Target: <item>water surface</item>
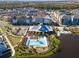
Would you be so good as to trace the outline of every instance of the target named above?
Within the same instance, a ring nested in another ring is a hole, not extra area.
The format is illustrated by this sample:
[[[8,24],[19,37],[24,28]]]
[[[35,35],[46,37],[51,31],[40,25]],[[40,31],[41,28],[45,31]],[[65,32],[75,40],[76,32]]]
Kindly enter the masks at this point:
[[[64,34],[60,36],[61,43],[60,47],[60,51],[58,53],[51,57],[56,58],[79,58],[79,35],[72,35],[68,34]]]

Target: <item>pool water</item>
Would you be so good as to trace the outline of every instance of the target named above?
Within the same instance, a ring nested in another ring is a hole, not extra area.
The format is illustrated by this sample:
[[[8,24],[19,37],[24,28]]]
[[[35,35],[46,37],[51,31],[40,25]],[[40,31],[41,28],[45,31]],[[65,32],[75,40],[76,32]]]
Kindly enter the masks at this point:
[[[48,45],[47,42],[47,38],[45,37],[38,37],[38,39],[28,39],[26,43],[26,45],[31,46],[36,46],[43,47]]]

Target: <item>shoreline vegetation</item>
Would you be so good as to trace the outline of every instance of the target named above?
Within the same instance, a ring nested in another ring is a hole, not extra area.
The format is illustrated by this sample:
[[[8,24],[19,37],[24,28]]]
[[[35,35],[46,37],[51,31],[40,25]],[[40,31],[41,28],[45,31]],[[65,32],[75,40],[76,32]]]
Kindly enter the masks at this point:
[[[79,28],[75,27],[76,28],[71,28],[70,31],[75,35],[79,35]]]
[[[62,3],[53,3],[55,2],[47,3],[37,3],[39,2],[36,3],[32,2],[34,3],[30,2],[25,2],[27,3],[2,3],[4,4],[0,3],[0,8],[4,9],[8,9],[19,8],[23,8],[28,7],[26,8],[31,7],[39,9],[48,9],[46,10],[52,9],[56,9],[54,10],[59,9],[66,9],[70,10],[79,8],[79,4],[75,3],[70,4]]]

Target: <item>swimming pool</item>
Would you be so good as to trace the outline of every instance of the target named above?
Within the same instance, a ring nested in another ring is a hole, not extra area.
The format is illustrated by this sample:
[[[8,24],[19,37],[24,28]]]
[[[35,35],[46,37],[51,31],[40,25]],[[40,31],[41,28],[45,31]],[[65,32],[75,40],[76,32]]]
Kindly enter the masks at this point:
[[[26,41],[26,45],[29,46],[34,46],[43,47],[48,46],[47,39],[45,36],[43,37],[38,37],[38,39],[29,39]]]

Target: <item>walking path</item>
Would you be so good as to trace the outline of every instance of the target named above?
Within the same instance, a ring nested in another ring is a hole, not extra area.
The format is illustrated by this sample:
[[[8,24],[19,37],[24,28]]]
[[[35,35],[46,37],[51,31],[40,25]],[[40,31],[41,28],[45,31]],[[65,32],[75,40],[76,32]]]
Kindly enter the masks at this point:
[[[12,51],[12,56],[16,55],[15,54],[15,50],[11,43],[10,42],[6,35],[7,34],[3,32],[1,28],[0,30],[3,34],[3,35],[5,38],[10,47]]]
[[[12,51],[12,56],[16,55],[15,54],[15,49],[14,48],[7,37],[5,33],[4,36],[6,39],[6,40],[10,47]]]

